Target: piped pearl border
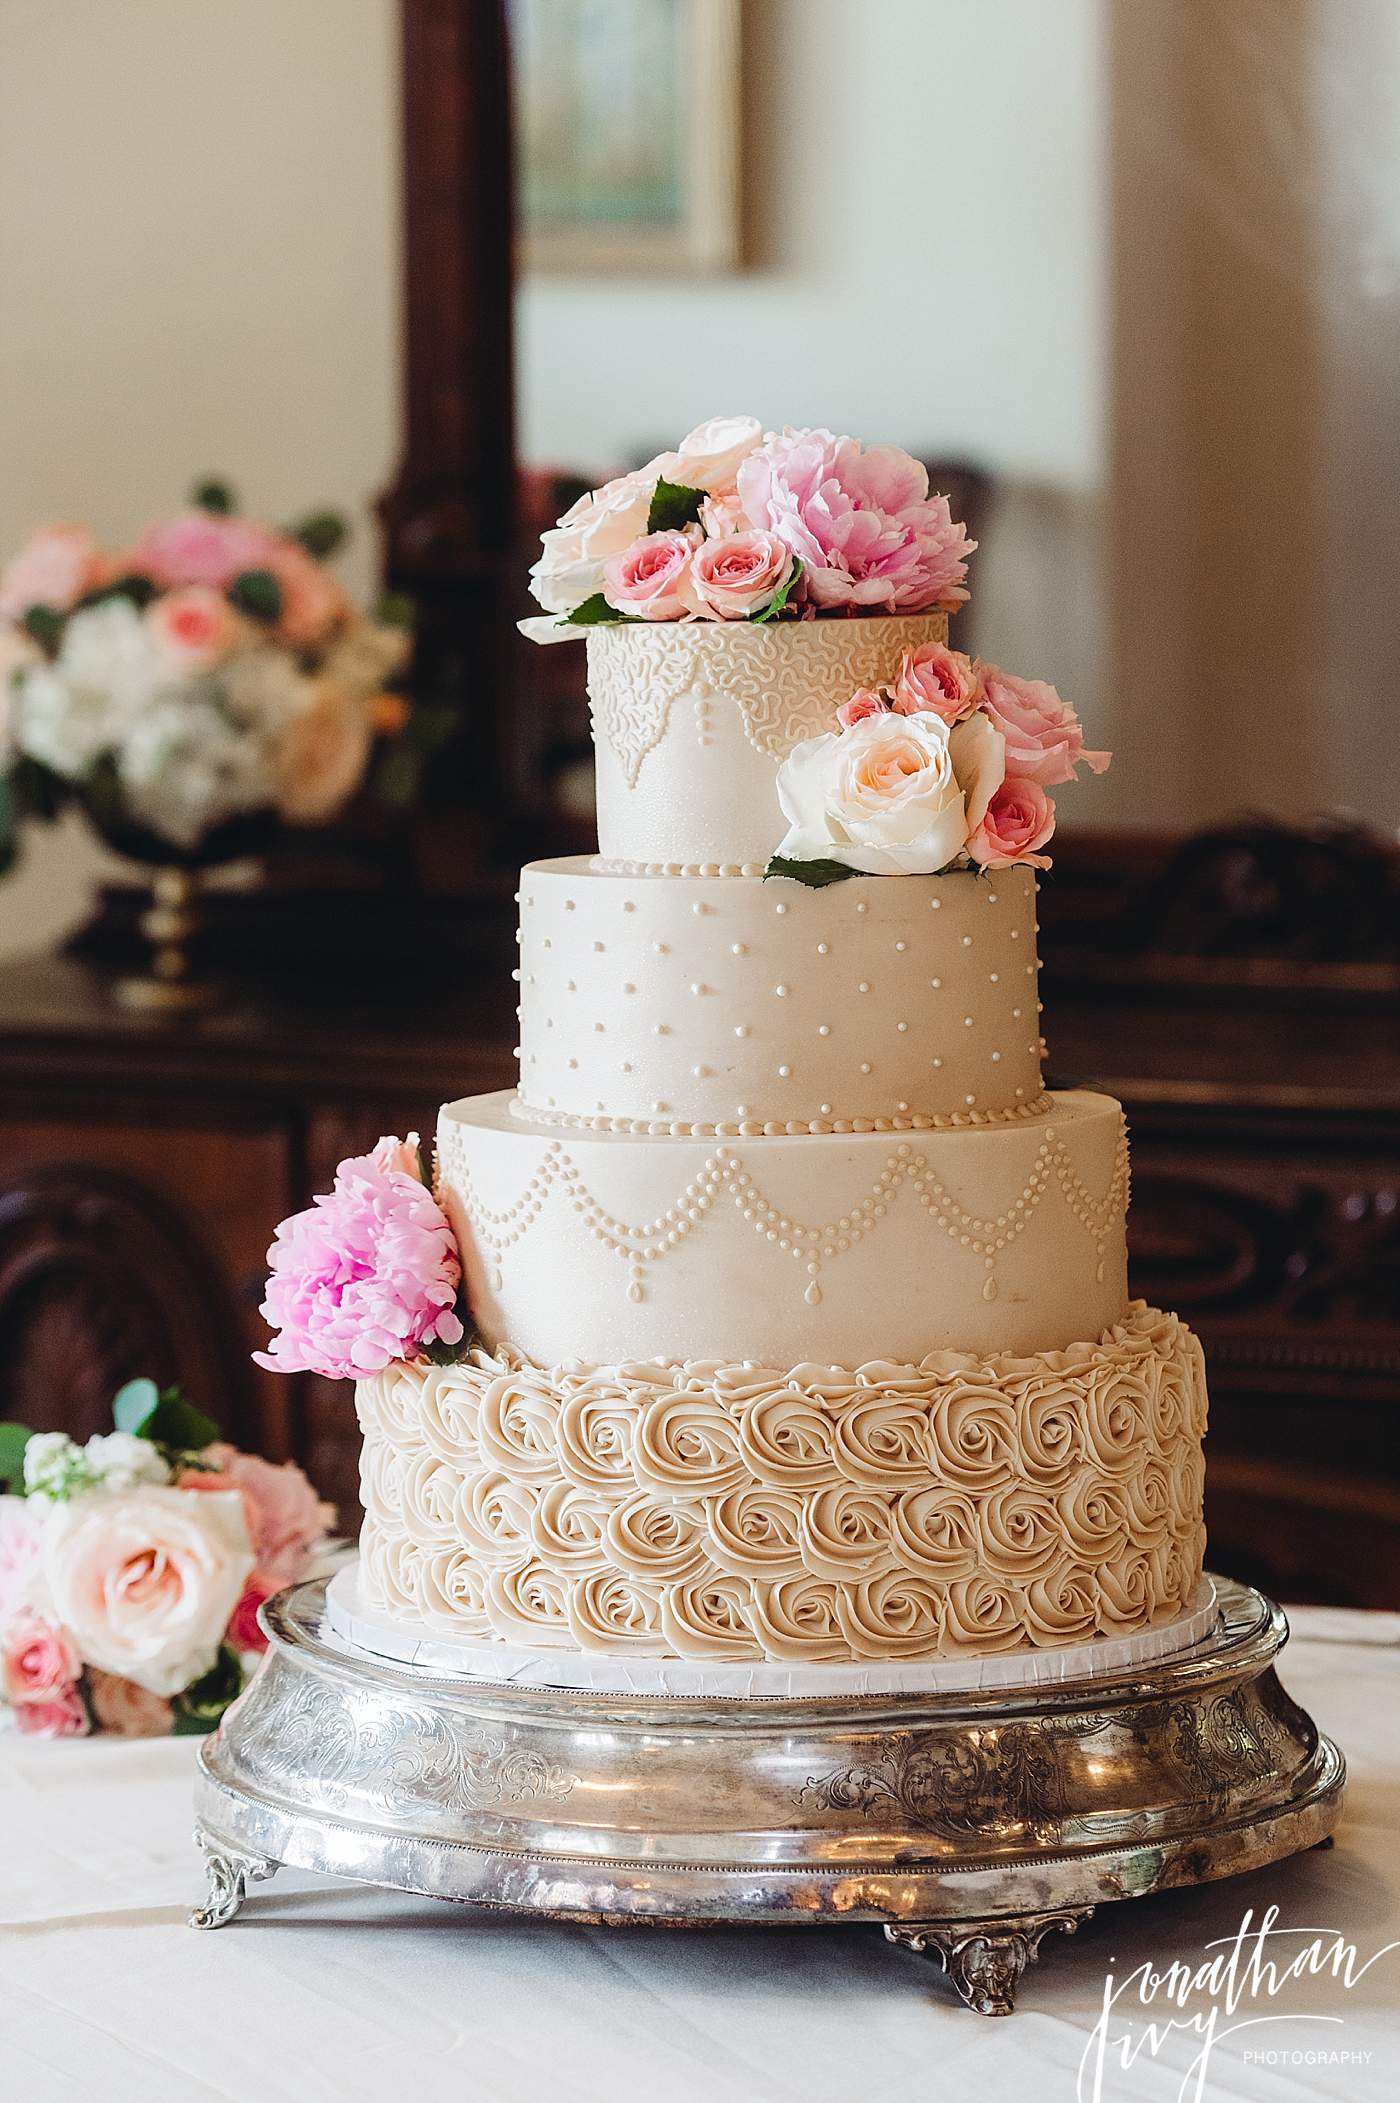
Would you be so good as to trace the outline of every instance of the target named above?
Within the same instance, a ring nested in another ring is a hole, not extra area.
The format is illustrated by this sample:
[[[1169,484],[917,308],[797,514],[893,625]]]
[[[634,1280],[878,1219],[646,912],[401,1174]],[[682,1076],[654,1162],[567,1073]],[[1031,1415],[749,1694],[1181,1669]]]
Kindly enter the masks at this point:
[[[1046,1114],[1052,1107],[1052,1096],[1044,1091],[1033,1101],[998,1109],[934,1113],[912,1112],[889,1117],[823,1118],[800,1120],[690,1121],[618,1117],[602,1114],[569,1113],[535,1106],[519,1095],[512,1098],[509,1114],[523,1122],[545,1126],[647,1137],[703,1138],[809,1136],[962,1129],[1019,1122]]]
[[[766,865],[759,862],[728,862],[640,861],[596,855],[590,859],[590,873],[640,877],[665,877],[743,879],[763,878]]]

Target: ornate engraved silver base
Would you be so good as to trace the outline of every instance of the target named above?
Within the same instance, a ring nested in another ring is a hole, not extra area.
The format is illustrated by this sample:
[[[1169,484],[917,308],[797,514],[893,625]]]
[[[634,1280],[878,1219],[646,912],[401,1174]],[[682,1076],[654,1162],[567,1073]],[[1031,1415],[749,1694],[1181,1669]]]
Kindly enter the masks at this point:
[[[1272,1664],[1287,1635],[1283,1615],[1257,1592],[1219,1579],[1220,1629],[1189,1654],[1122,1675],[1021,1691],[721,1701],[484,1685],[378,1659],[327,1633],[322,1580],[283,1594],[264,1611],[272,1643],[257,1677],[201,1751],[196,1833],[207,1854],[210,1891],[193,1924],[218,1927],[235,1917],[251,1883],[283,1864],[446,1899],[598,1922],[880,1923],[891,1941],[939,1960],[966,2004],[984,2014],[1010,2013],[1020,1977],[1051,1930],[1071,1932],[1102,1903],[1242,1873],[1324,1841],[1336,1822],[1345,1774],[1341,1753],[1283,1691]]]

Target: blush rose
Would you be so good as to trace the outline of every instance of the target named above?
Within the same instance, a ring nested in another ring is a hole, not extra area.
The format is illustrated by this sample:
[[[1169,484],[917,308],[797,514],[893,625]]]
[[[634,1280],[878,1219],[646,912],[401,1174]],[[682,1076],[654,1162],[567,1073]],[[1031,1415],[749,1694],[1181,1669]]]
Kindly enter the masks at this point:
[[[55,1700],[80,1677],[83,1661],[68,1631],[30,1610],[9,1622],[0,1641],[0,1688],[6,1700],[14,1705]]]
[[[693,615],[697,611],[691,576],[694,545],[689,535],[681,531],[662,531],[643,535],[620,554],[612,557],[604,564],[603,596],[619,612],[649,621],[666,621]]]
[[[1021,679],[990,665],[979,665],[983,688],[982,705],[1006,739],[1008,772],[1024,780],[1033,780],[1048,788],[1072,780],[1080,763],[1086,764],[1098,775],[1110,765],[1111,753],[1085,750],[1082,730],[1075,711],[1047,682]]]
[[[941,643],[930,643],[904,655],[891,698],[891,708],[902,715],[932,712],[951,724],[969,715],[980,705],[982,689],[981,677],[969,657]]]
[[[966,846],[970,860],[986,869],[1018,864],[1044,869],[1050,867],[1050,858],[1037,851],[1051,839],[1055,824],[1054,806],[1038,781],[1019,776],[1006,778],[991,799],[979,824],[971,833]]]
[[[700,611],[721,619],[743,619],[763,610],[791,579],[796,561],[790,550],[775,534],[755,528],[704,541],[692,558],[690,574],[691,589]]]

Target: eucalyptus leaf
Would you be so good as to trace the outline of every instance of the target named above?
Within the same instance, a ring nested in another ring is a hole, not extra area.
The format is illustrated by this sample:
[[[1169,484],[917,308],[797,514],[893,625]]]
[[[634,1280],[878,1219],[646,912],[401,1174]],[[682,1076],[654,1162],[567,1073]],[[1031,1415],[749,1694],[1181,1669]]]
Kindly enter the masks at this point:
[[[821,858],[806,861],[784,858],[774,854],[764,872],[764,880],[776,877],[784,877],[815,889],[823,888],[831,884],[847,880],[861,873],[843,862]]]
[[[0,1423],[0,1486],[23,1484],[24,1451],[33,1433],[27,1426],[14,1422]]]
[[[802,576],[803,563],[795,559],[789,577],[765,608],[749,617],[751,624],[762,624],[780,613],[788,603]]]
[[[658,481],[652,495],[646,529],[648,534],[663,531],[677,531],[700,520],[705,496],[704,490],[670,482],[663,476]]]
[[[143,1377],[130,1380],[122,1386],[114,1397],[112,1407],[114,1423],[117,1430],[134,1436],[144,1435],[144,1427],[159,1403],[159,1391],[154,1380]]]

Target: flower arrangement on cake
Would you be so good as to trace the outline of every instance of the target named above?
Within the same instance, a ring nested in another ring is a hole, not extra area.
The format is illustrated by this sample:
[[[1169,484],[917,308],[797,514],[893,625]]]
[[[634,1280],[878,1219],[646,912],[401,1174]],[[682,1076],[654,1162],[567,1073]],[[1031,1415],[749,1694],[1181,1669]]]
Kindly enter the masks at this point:
[[[309,1574],[336,1517],[294,1463],[272,1464],[220,1441],[216,1425],[177,1393],[140,1378],[125,1385],[113,1400],[115,1430],[80,1445],[61,1432],[38,1433],[16,1424],[0,1425],[0,1722],[32,1737],[73,1737],[98,1729],[129,1736],[203,1733],[213,1729],[267,1642],[256,1617],[264,1599]]]
[[[329,819],[361,785],[378,739],[404,732],[408,705],[386,686],[405,666],[411,642],[406,628],[362,613],[326,564],[347,531],[339,517],[324,511],[283,532],[239,514],[224,484],[202,484],[191,509],[150,525],[122,550],[107,549],[81,524],[43,527],[0,571],[0,867],[13,853],[17,818],[50,816],[75,801],[110,845],[150,863],[196,867],[260,849],[278,825],[309,826]]]

